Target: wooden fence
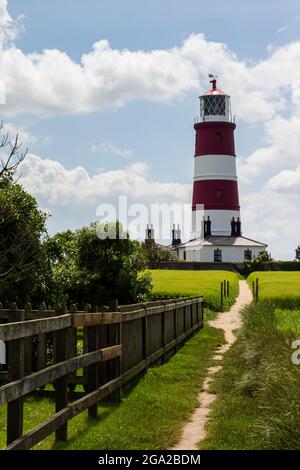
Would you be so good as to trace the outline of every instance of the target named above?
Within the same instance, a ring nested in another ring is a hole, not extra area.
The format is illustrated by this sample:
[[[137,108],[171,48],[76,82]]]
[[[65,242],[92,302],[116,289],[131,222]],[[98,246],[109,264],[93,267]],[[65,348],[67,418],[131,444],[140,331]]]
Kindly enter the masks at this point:
[[[37,310],[33,310],[30,304],[20,311],[15,304],[11,309],[3,309],[0,303],[0,341],[5,342],[7,361],[6,366],[0,366],[0,405],[7,404],[7,450],[25,450],[31,448],[54,432],[57,440],[67,441],[67,422],[87,408],[90,417],[97,417],[98,403],[108,397],[115,400],[120,400],[122,387],[143,372],[152,364],[165,362],[190,337],[203,326],[203,299],[199,297],[188,298],[115,307],[113,312],[106,309],[93,309],[89,306],[79,313],[74,305],[68,310],[59,306],[49,311],[44,304]],[[48,393],[50,388],[55,397],[55,414],[26,434],[23,434],[23,401],[25,396],[33,392]]]

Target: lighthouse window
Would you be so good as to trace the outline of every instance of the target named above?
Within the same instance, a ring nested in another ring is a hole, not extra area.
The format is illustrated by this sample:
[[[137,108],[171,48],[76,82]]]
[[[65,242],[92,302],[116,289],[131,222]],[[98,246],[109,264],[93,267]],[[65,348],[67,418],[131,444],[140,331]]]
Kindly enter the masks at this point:
[[[215,249],[214,252],[214,262],[222,262],[222,250],[218,249]]]
[[[216,134],[217,138],[217,142],[220,143],[222,142],[222,133],[221,132],[217,132]]]
[[[221,95],[211,95],[203,97],[202,108],[201,106],[202,110],[201,110],[203,115],[225,115],[225,96]]]
[[[252,259],[252,251],[249,249],[248,249],[244,251],[244,260],[246,260],[251,261]]]
[[[223,191],[222,189],[218,189],[217,192],[217,199],[220,200],[223,198]]]

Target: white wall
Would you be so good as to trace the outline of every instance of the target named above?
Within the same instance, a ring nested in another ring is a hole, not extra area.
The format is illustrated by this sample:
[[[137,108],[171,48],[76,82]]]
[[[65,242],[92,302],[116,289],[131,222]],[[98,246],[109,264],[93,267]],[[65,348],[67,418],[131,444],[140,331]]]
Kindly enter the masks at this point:
[[[186,248],[183,247],[178,249],[179,257],[182,260],[184,260],[184,250],[186,253],[186,261],[193,261],[214,262],[214,250],[218,248],[222,250],[222,262],[244,262],[244,251],[248,249],[252,250],[252,257],[257,257],[261,251],[267,251],[262,247],[255,247],[247,246],[243,247],[233,246],[220,247],[214,246],[205,246],[200,249],[196,249]]]
[[[213,236],[231,236],[231,221],[233,216],[236,221],[239,216],[240,218],[240,212],[232,210],[202,210],[198,210],[192,211],[192,226],[191,239],[200,238],[204,238],[203,229],[203,218],[209,216],[211,221],[211,231]]]

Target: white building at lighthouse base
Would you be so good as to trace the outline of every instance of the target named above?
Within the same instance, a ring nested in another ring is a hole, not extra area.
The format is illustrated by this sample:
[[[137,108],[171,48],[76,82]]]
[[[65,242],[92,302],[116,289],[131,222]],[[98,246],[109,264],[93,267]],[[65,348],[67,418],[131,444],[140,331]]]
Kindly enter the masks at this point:
[[[203,239],[197,238],[188,242],[179,245],[176,249],[177,254],[180,260],[195,262],[221,262],[242,263],[246,261],[250,261],[257,257],[262,252],[266,252],[267,245],[263,243],[241,236],[234,237],[232,236],[216,236],[212,235]]]

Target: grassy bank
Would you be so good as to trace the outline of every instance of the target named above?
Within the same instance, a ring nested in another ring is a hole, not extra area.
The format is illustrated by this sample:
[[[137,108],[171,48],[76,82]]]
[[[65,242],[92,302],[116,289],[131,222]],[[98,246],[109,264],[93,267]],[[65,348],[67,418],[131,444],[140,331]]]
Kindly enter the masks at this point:
[[[265,301],[258,304],[252,304],[244,310],[244,324],[239,334],[237,341],[225,357],[224,362],[224,367],[217,375],[213,387],[218,396],[213,406],[212,418],[208,425],[208,437],[201,445],[201,449],[298,449],[300,440],[300,391],[299,387],[300,379],[300,366],[292,364],[292,342],[300,337],[300,310],[284,310],[277,306],[282,303],[274,301]]]
[[[300,272],[253,272],[247,279],[250,287],[252,286],[252,282],[257,278],[259,279],[259,297],[261,300],[270,299],[274,299],[283,306],[292,308],[300,306]]]
[[[207,307],[216,310],[220,310],[220,283],[225,280],[230,282],[230,294],[229,298],[225,299],[225,308],[229,308],[233,304],[238,293],[238,283],[239,277],[234,273],[226,271],[198,271],[176,270],[150,270],[153,281],[153,298],[162,298],[186,296],[203,295]]]
[[[179,437],[181,427],[197,404],[196,398],[215,349],[224,342],[223,332],[206,326],[185,344],[165,365],[151,368],[135,387],[122,401],[119,405],[100,406],[100,420],[90,421],[84,412],[72,420],[69,425],[69,435],[70,439],[67,444],[54,448],[77,449],[107,449],[111,450],[126,449],[164,449],[174,444]],[[32,428],[53,412],[53,403],[49,400],[34,401],[30,398],[25,404],[26,429]],[[3,407],[0,411],[0,437],[2,448],[5,444],[5,413]],[[39,445],[37,449],[46,449],[53,448],[53,435]]]

